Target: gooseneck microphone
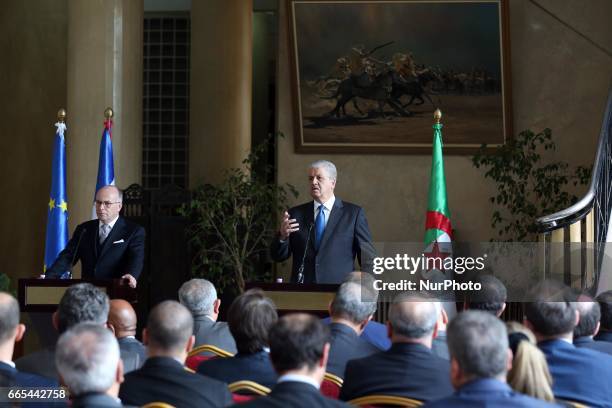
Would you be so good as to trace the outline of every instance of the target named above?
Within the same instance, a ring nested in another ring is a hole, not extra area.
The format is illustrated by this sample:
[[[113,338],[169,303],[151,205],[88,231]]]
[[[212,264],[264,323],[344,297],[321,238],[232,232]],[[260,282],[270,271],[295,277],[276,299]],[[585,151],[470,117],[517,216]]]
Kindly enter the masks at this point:
[[[298,283],[303,284],[304,282],[304,274],[305,260],[307,253],[311,234],[314,223],[310,221],[308,232],[307,239],[304,252],[302,258],[301,263],[298,269],[297,282]]]
[[[71,260],[69,269],[66,271],[61,275],[60,274],[60,279],[72,279],[72,271],[78,251],[83,236],[87,230],[86,228],[83,228],[79,236],[79,238]]]

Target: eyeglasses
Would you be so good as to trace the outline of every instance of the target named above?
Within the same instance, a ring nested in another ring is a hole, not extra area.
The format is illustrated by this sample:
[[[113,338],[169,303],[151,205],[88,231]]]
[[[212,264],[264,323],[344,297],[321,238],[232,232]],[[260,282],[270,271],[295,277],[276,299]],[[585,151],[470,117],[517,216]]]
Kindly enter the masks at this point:
[[[96,206],[101,207],[103,206],[107,208],[114,204],[121,203],[119,202],[103,201],[95,200],[94,202]]]

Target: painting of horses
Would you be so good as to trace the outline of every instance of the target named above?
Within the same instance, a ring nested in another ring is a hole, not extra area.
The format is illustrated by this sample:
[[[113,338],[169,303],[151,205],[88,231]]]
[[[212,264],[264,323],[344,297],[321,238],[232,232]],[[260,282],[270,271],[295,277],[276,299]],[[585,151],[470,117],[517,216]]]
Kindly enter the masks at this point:
[[[442,111],[444,149],[447,154],[471,154],[484,144],[491,148],[505,143],[512,133],[507,6],[506,0],[443,1],[409,0],[367,1],[287,0],[294,105],[295,149],[301,153],[398,153],[427,154],[431,152],[433,116],[436,107]]]

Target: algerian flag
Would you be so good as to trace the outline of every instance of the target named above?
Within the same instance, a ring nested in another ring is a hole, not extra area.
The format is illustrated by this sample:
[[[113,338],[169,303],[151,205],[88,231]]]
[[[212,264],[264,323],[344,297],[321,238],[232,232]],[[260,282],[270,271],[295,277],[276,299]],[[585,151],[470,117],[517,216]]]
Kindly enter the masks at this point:
[[[429,279],[436,277],[442,278],[445,270],[450,268],[444,267],[445,261],[449,261],[452,254],[452,248],[451,244],[452,230],[450,219],[450,213],[448,209],[442,149],[442,124],[439,123],[441,116],[441,112],[437,109],[434,115],[436,119],[437,123],[432,126],[434,130],[431,175],[429,189],[428,205],[426,219],[425,246],[424,254],[426,258],[427,264],[423,271],[423,276]]]

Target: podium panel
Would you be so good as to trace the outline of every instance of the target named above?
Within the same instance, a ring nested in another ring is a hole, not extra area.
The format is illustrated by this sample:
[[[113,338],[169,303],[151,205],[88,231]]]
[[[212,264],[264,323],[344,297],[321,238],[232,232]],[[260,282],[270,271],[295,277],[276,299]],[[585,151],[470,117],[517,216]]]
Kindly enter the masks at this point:
[[[314,314],[320,316],[327,316],[329,306],[339,285],[325,284],[307,284],[285,283],[262,283],[252,282],[246,284],[246,289],[257,288],[261,288],[269,298],[273,300],[277,307],[279,315],[296,312],[302,312]]]

